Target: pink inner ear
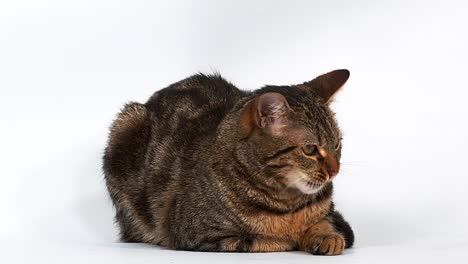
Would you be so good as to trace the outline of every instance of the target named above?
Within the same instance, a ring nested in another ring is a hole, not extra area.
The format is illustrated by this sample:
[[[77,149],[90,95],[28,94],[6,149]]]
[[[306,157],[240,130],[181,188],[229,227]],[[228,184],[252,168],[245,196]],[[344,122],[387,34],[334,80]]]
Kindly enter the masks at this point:
[[[260,127],[275,126],[283,123],[288,106],[287,102],[285,97],[278,93],[271,92],[260,95],[258,99],[257,111],[258,119],[258,124]]]

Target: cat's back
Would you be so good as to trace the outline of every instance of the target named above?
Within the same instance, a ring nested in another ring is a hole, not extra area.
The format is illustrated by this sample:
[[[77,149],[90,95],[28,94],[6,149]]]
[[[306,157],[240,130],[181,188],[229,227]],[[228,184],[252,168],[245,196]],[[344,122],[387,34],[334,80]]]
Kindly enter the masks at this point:
[[[237,88],[218,74],[207,75],[203,74],[197,74],[169,86],[159,91],[155,92],[145,105],[158,119],[158,127],[169,129],[182,128],[185,124],[196,125],[200,123],[199,129],[212,129],[214,125],[217,125],[228,111],[232,108],[239,99],[247,95],[248,93]]]
[[[103,168],[107,186],[117,211],[116,218],[120,225],[122,239],[129,241],[152,241],[150,237],[145,238],[142,234],[149,234],[155,226],[155,220],[152,215],[152,207],[163,207],[163,200],[156,197],[163,196],[167,189],[174,182],[178,175],[197,162],[197,154],[209,140],[216,131],[217,127],[224,117],[238,101],[249,93],[240,90],[225,80],[219,75],[209,75],[197,74],[158,91],[144,104],[132,102],[125,106],[111,125],[108,142],[103,159]]]
[[[197,74],[169,86],[154,93],[145,104],[133,103],[127,104],[118,115],[111,126],[108,143],[104,157],[104,171],[109,185],[114,183],[125,185],[129,178],[135,179],[141,177],[140,172],[149,169],[153,171],[157,169],[167,170],[176,159],[190,159],[191,155],[198,148],[200,143],[210,137],[215,132],[216,128],[228,111],[243,97],[250,93],[240,90],[217,74],[209,75]],[[155,166],[151,168],[144,167],[152,162]],[[158,160],[158,164],[154,164],[154,160]]]

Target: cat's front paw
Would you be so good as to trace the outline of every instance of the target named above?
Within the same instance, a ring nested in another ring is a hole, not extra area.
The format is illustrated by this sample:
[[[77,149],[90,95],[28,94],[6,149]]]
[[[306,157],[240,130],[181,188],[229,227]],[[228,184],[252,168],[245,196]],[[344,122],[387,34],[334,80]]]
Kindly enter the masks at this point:
[[[303,242],[303,250],[311,253],[315,255],[338,255],[343,253],[345,246],[345,241],[342,235],[336,234],[329,234],[331,235],[319,236],[313,236],[309,238]]]

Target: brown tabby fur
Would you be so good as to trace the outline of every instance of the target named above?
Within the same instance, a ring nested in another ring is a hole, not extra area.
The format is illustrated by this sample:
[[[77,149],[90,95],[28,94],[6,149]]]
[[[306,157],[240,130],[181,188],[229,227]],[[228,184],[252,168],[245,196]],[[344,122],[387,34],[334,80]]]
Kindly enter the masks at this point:
[[[331,255],[340,254],[354,243],[354,235],[349,225],[335,209],[331,199],[333,188],[331,181],[338,172],[341,149],[341,134],[328,104],[331,98],[350,76],[348,70],[336,70],[299,85],[283,86],[266,86],[253,92],[241,91],[218,75],[207,76],[200,74],[190,77],[157,92],[144,104],[128,103],[112,124],[103,164],[107,187],[116,209],[116,220],[120,227],[122,241],[130,242],[146,242],[173,249],[207,251],[262,252],[301,250],[317,254]],[[307,155],[306,145],[313,148]]]

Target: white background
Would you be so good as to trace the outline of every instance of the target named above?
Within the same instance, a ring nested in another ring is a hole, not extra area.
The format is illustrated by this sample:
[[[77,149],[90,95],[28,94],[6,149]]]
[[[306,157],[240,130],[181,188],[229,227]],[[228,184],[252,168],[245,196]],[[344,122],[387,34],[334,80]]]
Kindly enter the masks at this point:
[[[235,1],[104,1],[98,0],[62,1],[3,1],[0,6],[0,262],[99,263],[111,261],[115,263],[237,263],[241,261],[268,263],[307,263],[312,262],[343,263],[464,262],[468,248],[467,137],[468,4],[463,1]],[[209,72],[217,70],[241,89],[255,89],[265,84],[290,84],[304,82],[320,74],[338,68],[348,68],[351,72],[350,80],[337,97],[333,107],[344,132],[343,170],[336,180],[335,198],[337,206],[355,228],[356,246],[339,257],[318,257],[296,252],[268,254],[215,254],[170,251],[147,245],[118,243],[113,221],[113,210],[105,189],[101,169],[101,159],[109,125],[122,105],[129,100],[144,102],[155,91],[198,71]]]

